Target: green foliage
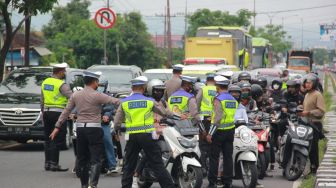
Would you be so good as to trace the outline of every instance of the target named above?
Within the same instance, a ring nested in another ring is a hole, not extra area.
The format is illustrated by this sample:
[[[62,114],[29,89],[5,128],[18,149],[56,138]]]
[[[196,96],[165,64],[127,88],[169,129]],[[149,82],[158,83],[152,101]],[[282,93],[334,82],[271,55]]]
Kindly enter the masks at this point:
[[[317,48],[313,50],[314,55],[313,56],[314,62],[317,64],[322,65],[326,62],[328,61],[329,53],[328,55],[328,50],[326,49],[321,48]]]
[[[48,66],[53,63],[56,63],[57,61],[56,55],[54,54],[50,54],[52,55],[44,56],[40,59],[41,63],[41,66]]]
[[[43,14],[49,12],[52,8],[55,3],[57,3],[57,0],[11,0],[11,4],[13,5],[13,8],[17,9],[20,14],[26,12],[27,12],[33,15],[37,15],[39,13]]]
[[[253,17],[253,13],[248,10],[244,9],[239,10],[236,15],[232,15],[227,11],[211,11],[208,9],[198,9],[193,15],[189,16],[188,21],[189,25],[188,30],[188,36],[195,36],[196,34],[197,28],[205,26],[239,26],[248,27],[250,24],[250,19],[252,15]]]
[[[303,179],[303,180],[299,187],[300,188],[314,188],[315,186],[315,181],[316,177],[311,175],[310,175]],[[319,156],[320,164],[322,160],[327,148],[327,144],[328,140],[326,138],[324,139],[319,140]]]
[[[46,38],[54,38],[57,33],[64,32],[69,27],[73,25],[78,25],[81,20],[90,18],[90,13],[88,9],[90,2],[87,0],[82,1],[80,0],[73,0],[69,3],[68,3],[66,7],[57,7],[53,10],[52,15],[52,20],[47,24],[49,25],[44,26],[42,30]]]
[[[253,36],[257,37],[261,37],[269,40],[272,45],[273,51],[277,53],[280,52],[285,52],[291,48],[291,42],[289,41],[291,37],[286,34],[288,33],[282,29],[284,28],[280,25],[272,25],[268,24],[263,28],[259,28],[256,30],[253,28],[250,32]]]
[[[60,7],[53,12],[53,17],[50,23],[43,30],[48,40],[48,46],[56,55],[56,57],[59,62],[64,58],[66,62],[80,68],[86,68],[94,64],[101,64],[104,53],[103,46],[104,48],[103,38],[104,34],[104,30],[97,27],[94,22],[80,15],[86,15],[88,4],[86,1],[73,0],[72,2],[65,7]],[[107,37],[107,48],[108,64],[117,64],[117,54],[116,45],[119,45],[119,50],[120,64],[125,65],[136,65],[144,69],[159,67],[164,60],[161,56],[162,55],[154,46],[150,40],[150,36],[140,14],[135,12],[133,12],[123,15],[117,15],[116,23],[114,27],[106,31]],[[70,20],[72,23],[76,22],[76,24],[65,24],[66,20]],[[84,5],[73,6],[72,3],[80,4]],[[77,10],[78,6],[81,10]],[[73,12],[77,12],[77,14],[73,14]]]

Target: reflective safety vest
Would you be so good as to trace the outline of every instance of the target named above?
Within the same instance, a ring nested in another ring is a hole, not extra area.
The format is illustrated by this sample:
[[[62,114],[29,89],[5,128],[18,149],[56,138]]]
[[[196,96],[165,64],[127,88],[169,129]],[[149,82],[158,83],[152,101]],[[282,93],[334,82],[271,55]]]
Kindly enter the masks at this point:
[[[218,96],[214,97],[219,100],[221,103],[223,111],[222,118],[219,125],[218,130],[230,130],[235,128],[234,122],[234,118],[236,111],[238,107],[238,103],[233,96],[226,92],[222,93],[221,92]],[[214,118],[215,116],[213,112],[212,119],[212,125],[214,122]]]
[[[132,134],[139,133],[149,133],[155,130],[154,125],[154,115],[153,111],[154,103],[154,99],[146,97],[144,95],[137,93],[134,94],[121,100],[121,105],[123,110],[125,114],[126,133]]]
[[[44,105],[45,107],[64,108],[67,104],[68,100],[60,91],[61,86],[64,84],[64,81],[60,79],[54,78],[50,77],[52,78],[48,78],[42,82],[42,90],[44,101]]]
[[[243,67],[246,68],[248,68],[249,64],[249,59],[250,59],[248,51],[244,49],[240,49],[238,54],[240,55],[238,56],[243,56],[242,62],[240,63],[243,63]]]
[[[204,86],[202,89],[202,99],[200,109],[201,112],[200,113],[205,116],[211,116],[213,111],[213,100],[216,95],[217,95],[216,86]]]
[[[188,109],[189,100],[195,96],[191,94],[182,89],[179,89],[170,96],[168,100],[168,106],[169,108],[172,112],[177,114],[180,115],[184,113],[189,112],[189,107]]]

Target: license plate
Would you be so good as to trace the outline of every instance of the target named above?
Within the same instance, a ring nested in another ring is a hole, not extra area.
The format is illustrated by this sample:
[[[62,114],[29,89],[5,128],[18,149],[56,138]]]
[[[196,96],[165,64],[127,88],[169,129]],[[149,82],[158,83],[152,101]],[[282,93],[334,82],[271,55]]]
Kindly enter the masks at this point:
[[[291,143],[297,144],[305,146],[309,146],[309,142],[307,141],[302,140],[298,139],[292,139]]]
[[[16,134],[28,134],[30,132],[29,128],[25,127],[9,127],[8,130],[9,133]]]

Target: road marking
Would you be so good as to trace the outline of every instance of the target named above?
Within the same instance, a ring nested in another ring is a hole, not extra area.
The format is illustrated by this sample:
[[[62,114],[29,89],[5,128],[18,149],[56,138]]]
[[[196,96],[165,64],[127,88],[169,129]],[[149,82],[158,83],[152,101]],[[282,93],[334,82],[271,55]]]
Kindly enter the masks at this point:
[[[7,149],[17,146],[21,145],[21,143],[12,143],[14,144],[5,145],[0,147],[0,149]]]

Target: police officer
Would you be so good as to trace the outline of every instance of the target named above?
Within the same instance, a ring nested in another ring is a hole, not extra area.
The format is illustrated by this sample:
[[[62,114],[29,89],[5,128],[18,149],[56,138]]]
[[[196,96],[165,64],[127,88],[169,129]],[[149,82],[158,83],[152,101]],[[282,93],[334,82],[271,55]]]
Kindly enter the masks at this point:
[[[145,76],[141,76],[131,81],[133,94],[128,97],[123,99],[117,111],[115,118],[115,130],[119,129],[124,119],[125,119],[126,133],[125,138],[127,141],[125,149],[125,155],[124,172],[122,178],[122,188],[131,188],[133,179],[133,174],[136,168],[139,152],[143,149],[148,158],[149,164],[158,179],[161,187],[167,187],[169,188],[174,187],[173,181],[166,169],[164,167],[161,156],[161,150],[157,142],[153,137],[155,135],[154,118],[154,113],[157,113],[163,116],[168,116],[165,114],[174,115],[167,111],[163,111],[152,98],[145,97],[144,94],[148,80]]]
[[[53,66],[53,76],[43,81],[42,85],[41,106],[41,110],[43,113],[43,118],[45,138],[45,170],[58,171],[67,171],[67,168],[61,168],[59,165],[59,156],[61,147],[65,142],[67,129],[66,122],[64,122],[65,125],[60,129],[60,133],[54,140],[50,140],[49,136],[54,129],[57,121],[61,113],[65,107],[67,103],[68,99],[72,94],[70,87],[64,82],[66,71],[67,66],[67,63],[57,64]]]
[[[104,151],[103,132],[101,125],[101,112],[103,104],[112,104],[119,105],[119,100],[102,93],[97,92],[99,84],[99,78],[101,74],[97,72],[95,73],[87,71],[83,71],[85,87],[84,89],[73,94],[70,99],[65,109],[62,113],[57,122],[56,127],[50,136],[51,139],[55,139],[62,128],[62,125],[70,115],[72,110],[76,107],[77,115],[77,120],[76,124],[77,130],[77,155],[80,178],[82,188],[86,188],[88,187],[93,188],[97,186],[101,169],[101,159]],[[90,178],[89,175],[89,166],[90,168]]]
[[[233,161],[232,157],[234,136],[235,131],[234,118],[236,111],[238,107],[238,103],[233,96],[228,93],[229,80],[222,76],[216,76],[215,78],[218,95],[214,98],[214,112],[212,116],[211,127],[207,136],[207,141],[211,144],[210,163],[208,178],[210,188],[215,187],[216,182],[217,178],[219,155],[221,151],[223,154],[223,162],[224,176],[221,178],[225,188],[229,188],[232,187],[233,169]]]
[[[173,66],[173,75],[171,79],[165,82],[166,90],[165,89],[164,99],[167,100],[171,95],[173,93],[179,89],[180,89],[182,80],[181,81],[180,77],[182,74],[183,69],[183,65],[178,64]]]
[[[206,86],[205,86],[199,90],[196,96],[196,100],[198,104],[198,108],[201,116],[202,122],[205,128],[205,131],[208,132],[210,128],[211,124],[211,118],[213,110],[213,103],[212,103],[214,98],[217,94],[215,83],[214,79],[215,75],[214,73],[208,73],[206,79]],[[201,156],[201,160],[203,169],[203,173],[205,174],[207,170],[206,160],[209,152],[210,147],[206,140],[205,136],[201,135],[200,144]]]
[[[194,85],[196,81],[196,77],[185,76],[181,76],[182,83],[181,84],[181,89],[178,90],[171,95],[168,100],[168,106],[170,110],[174,113],[179,114],[179,115],[189,113],[189,114],[193,119],[194,123],[200,123],[201,121],[198,110],[195,96],[192,93],[194,89]],[[201,128],[202,132],[205,129]]]

